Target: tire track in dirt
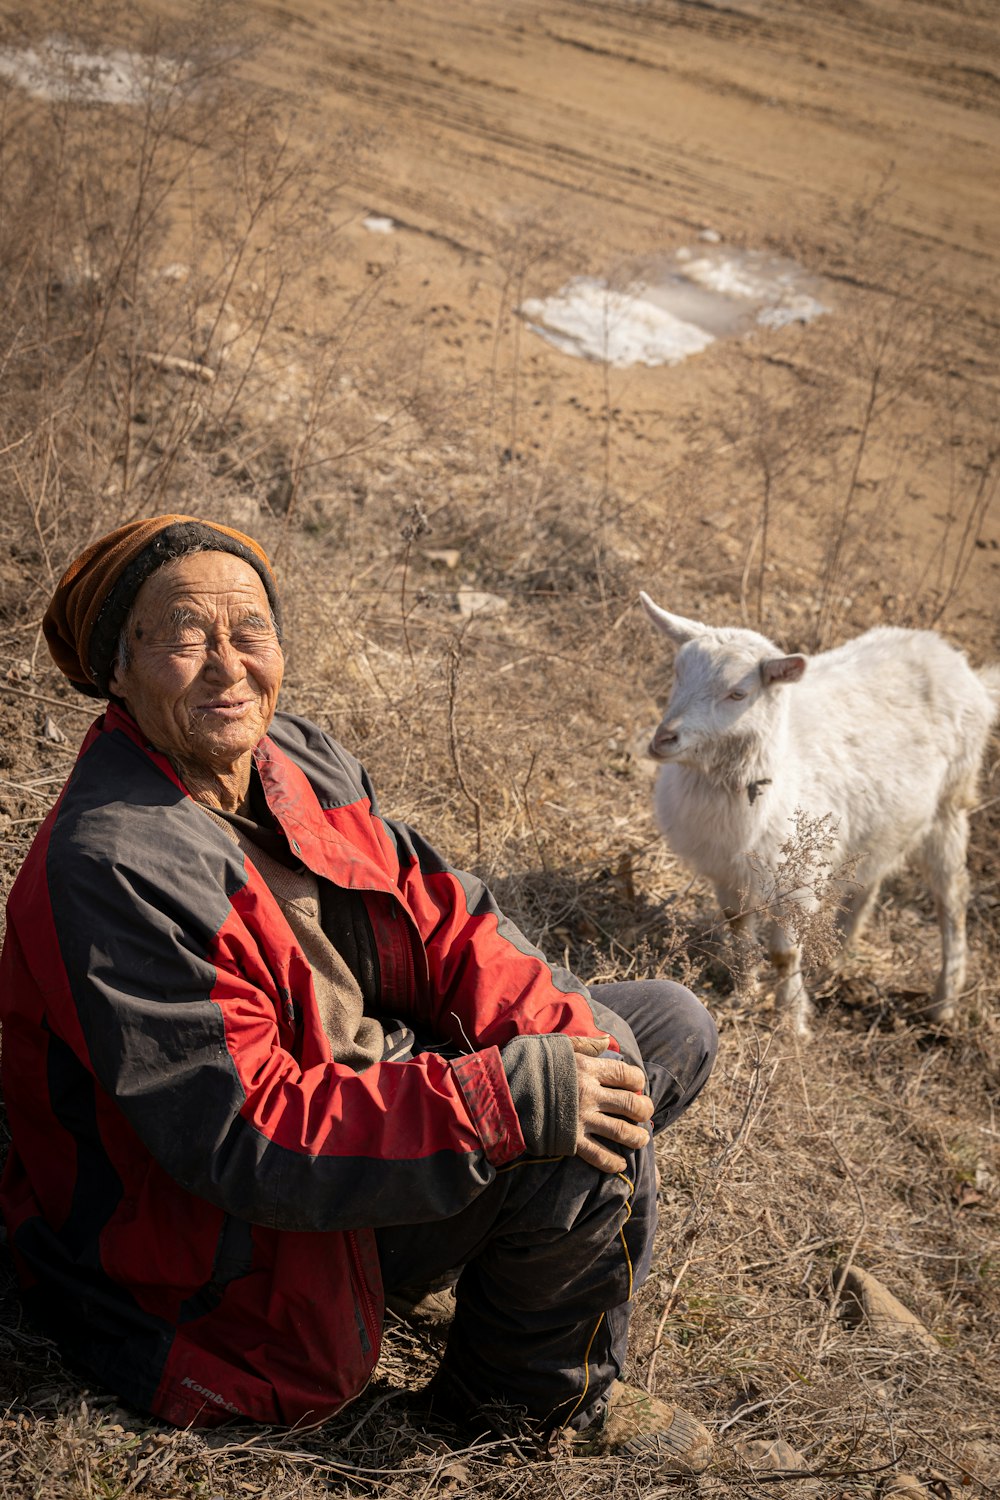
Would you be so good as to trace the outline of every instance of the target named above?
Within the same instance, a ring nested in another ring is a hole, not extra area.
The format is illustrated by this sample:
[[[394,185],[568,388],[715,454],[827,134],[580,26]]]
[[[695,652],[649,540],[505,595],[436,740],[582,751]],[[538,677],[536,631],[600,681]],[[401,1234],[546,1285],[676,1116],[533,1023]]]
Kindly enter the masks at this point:
[[[491,119],[465,109],[463,94],[432,82],[416,84],[384,67],[370,68],[364,81],[341,81],[340,88],[380,110],[406,110],[411,116],[450,133],[461,142],[462,155],[479,165],[501,165],[559,189],[574,188],[592,200],[633,207],[636,211],[662,218],[663,193],[677,189],[718,191],[718,182],[706,168],[714,162],[703,156],[687,162],[677,151],[670,152],[632,132],[629,137],[630,154],[616,153],[613,141],[607,149],[570,143],[586,134],[587,122],[580,119],[550,119],[516,132],[498,115]],[[726,195],[735,204],[749,205],[753,196],[749,188],[728,188]],[[493,150],[488,153],[467,144],[471,141],[486,141]],[[769,181],[779,180],[759,170],[747,177]]]
[[[429,228],[482,244],[482,220],[529,214],[556,195],[579,215],[613,209],[585,231],[589,241],[615,255],[649,248],[651,233],[668,219],[683,225],[773,223],[797,200],[801,219],[828,221],[836,204],[871,187],[892,158],[903,182],[898,216],[908,229],[963,253],[993,246],[1000,237],[997,194],[981,192],[1000,140],[990,109],[969,110],[941,80],[967,76],[974,97],[992,93],[991,71],[956,73],[983,61],[990,27],[937,7],[848,4],[820,12],[797,4],[735,8],[683,3],[596,6],[589,0],[549,7],[514,5],[448,12],[443,5],[323,4],[301,0],[265,13],[280,20],[288,81],[301,80],[317,112],[349,114],[377,133],[391,165],[385,174],[419,202]],[[946,198],[977,202],[974,214],[938,211]],[[950,48],[942,52],[940,36],[951,27]]]
[[[1000,233],[1000,128],[995,71],[1000,15],[979,0],[957,5],[909,0],[727,0],[567,0],[446,6],[443,0],[284,0],[253,12],[276,37],[259,73],[305,108],[313,138],[353,132],[374,146],[353,171],[346,193],[358,210],[350,249],[366,275],[387,275],[396,307],[426,341],[427,357],[446,376],[492,389],[507,356],[516,362],[519,439],[548,450],[556,430],[567,451],[605,458],[611,404],[621,411],[614,433],[616,478],[657,499],[656,464],[668,473],[686,422],[726,425],[725,403],[742,400],[723,352],[668,369],[606,374],[499,326],[510,316],[512,267],[542,253],[523,292],[544,296],[572,274],[618,275],[691,239],[706,224],[737,246],[784,250],[832,280],[830,304],[849,315],[810,338],[787,334],[780,346],[746,352],[787,372],[786,395],[864,371],[863,330],[893,303],[903,283],[919,317],[935,315],[948,334],[947,367],[960,401],[983,404],[997,385],[995,354]],[[941,417],[915,395],[906,430],[914,499],[900,524],[931,536],[951,506],[948,474],[927,479],[921,434],[940,432]],[[365,235],[359,219],[374,210],[413,230],[395,239]],[[850,409],[812,436],[817,443],[850,442]],[[447,330],[425,312],[447,302]]]
[[[577,0],[567,11],[568,19],[585,20],[613,37],[630,36],[668,46],[671,32],[681,30],[699,38],[741,43],[757,52],[766,49],[811,63],[838,55],[877,74],[879,86],[884,88],[894,73],[922,81],[942,99],[974,90],[976,108],[983,106],[983,83],[989,91],[1000,84],[998,68],[983,67],[983,59],[996,54],[996,11],[994,6],[924,4],[917,0],[901,5],[851,0],[835,0],[821,7],[803,0],[716,7],[702,0],[656,0],[650,5],[605,4],[598,0]],[[954,60],[942,61],[950,53]]]
[[[629,125],[611,134],[603,121],[595,121],[585,110],[555,106],[511,88],[454,73],[445,78],[438,64],[415,72],[410,56],[387,57],[383,48],[377,54],[360,52],[349,58],[336,57],[326,72],[313,65],[314,86],[363,102],[376,116],[423,121],[440,135],[456,159],[516,172],[553,187],[576,190],[594,201],[630,207],[643,214],[662,220],[665,193],[696,192],[706,209],[720,191],[737,208],[751,205],[753,180],[777,185],[782,179],[760,168],[746,169],[742,185],[719,182],[726,165],[720,158],[690,152]],[[489,152],[474,143],[487,143]]]

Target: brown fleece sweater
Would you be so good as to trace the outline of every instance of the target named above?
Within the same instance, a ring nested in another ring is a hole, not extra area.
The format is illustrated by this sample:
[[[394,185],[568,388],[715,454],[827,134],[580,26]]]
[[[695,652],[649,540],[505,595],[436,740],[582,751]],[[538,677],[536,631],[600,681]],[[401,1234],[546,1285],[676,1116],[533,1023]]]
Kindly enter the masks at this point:
[[[318,1009],[334,1060],[360,1072],[383,1058],[384,1032],[378,1020],[364,1014],[363,996],[358,980],[321,927],[318,879],[302,866],[297,871],[279,862],[224,817],[205,806],[205,810],[257,868],[282,911],[311,968]]]

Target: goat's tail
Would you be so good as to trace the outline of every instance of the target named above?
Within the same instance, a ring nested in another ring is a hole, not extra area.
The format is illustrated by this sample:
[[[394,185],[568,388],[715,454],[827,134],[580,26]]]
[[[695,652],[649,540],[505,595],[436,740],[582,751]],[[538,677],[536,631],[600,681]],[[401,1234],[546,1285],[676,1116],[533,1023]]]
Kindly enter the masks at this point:
[[[976,675],[990,697],[993,707],[993,715],[995,719],[1000,712],[1000,663],[991,663],[977,670]]]

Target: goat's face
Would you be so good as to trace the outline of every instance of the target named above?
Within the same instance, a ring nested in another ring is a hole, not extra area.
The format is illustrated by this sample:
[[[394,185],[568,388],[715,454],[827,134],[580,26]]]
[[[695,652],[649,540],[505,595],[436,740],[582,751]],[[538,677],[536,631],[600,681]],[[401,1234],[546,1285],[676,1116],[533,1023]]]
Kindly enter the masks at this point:
[[[764,727],[761,716],[770,717],[760,670],[760,653],[745,646],[724,645],[721,641],[708,637],[686,643],[677,654],[671,696],[650,746],[650,754],[659,761],[695,764],[714,757],[713,750],[722,740],[756,738]]]
[[[649,747],[654,760],[714,769],[728,778],[755,750],[772,738],[783,709],[776,684],[794,681],[805,671],[806,661],[802,656],[780,657],[772,643],[754,632],[740,629],[713,629],[662,611],[643,595],[643,602],[654,623],[679,646],[674,665],[674,684],[666,709]]]

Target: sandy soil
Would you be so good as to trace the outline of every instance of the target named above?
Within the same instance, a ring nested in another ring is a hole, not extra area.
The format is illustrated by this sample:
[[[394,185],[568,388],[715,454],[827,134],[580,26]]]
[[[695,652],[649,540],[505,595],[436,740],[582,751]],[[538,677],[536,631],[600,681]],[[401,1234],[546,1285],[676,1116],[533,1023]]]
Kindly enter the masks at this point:
[[[671,502],[667,476],[685,444],[717,451],[739,416],[749,366],[764,367],[778,407],[825,379],[856,383],[845,425],[864,408],[872,352],[858,349],[858,327],[876,327],[897,294],[928,344],[935,385],[898,371],[899,444],[885,436],[866,481],[891,508],[899,553],[931,557],[949,515],[957,526],[997,432],[996,345],[1000,246],[1000,76],[996,11],[987,0],[948,3],[770,0],[650,0],[646,3],[466,4],[296,0],[254,7],[264,38],[253,73],[299,103],[299,128],[312,134],[318,150],[338,151],[342,130],[370,143],[368,154],[349,173],[326,290],[351,288],[381,272],[403,337],[420,340],[423,361],[448,388],[484,382],[505,393],[497,447],[513,442],[582,466],[645,500],[651,525]],[[571,273],[626,279],[651,257],[690,243],[707,227],[735,246],[788,251],[825,279],[831,314],[808,327],[754,335],[739,351],[721,344],[679,366],[611,371],[558,352],[509,318],[523,296],[551,294]],[[988,514],[952,625],[993,618],[1000,519]],[[738,523],[756,492],[756,478],[740,459],[706,478],[705,510],[732,502]],[[798,494],[798,510],[822,512],[836,490],[833,464]],[[962,473],[938,440],[945,422],[954,424]],[[398,232],[378,235],[362,227],[367,214],[391,216]],[[820,449],[831,434],[805,431],[803,445]],[[794,548],[810,545],[796,523]]]

